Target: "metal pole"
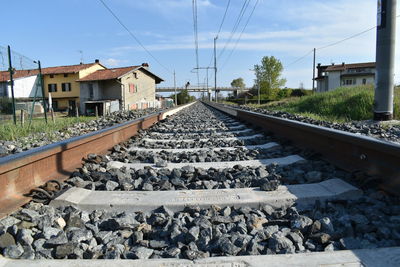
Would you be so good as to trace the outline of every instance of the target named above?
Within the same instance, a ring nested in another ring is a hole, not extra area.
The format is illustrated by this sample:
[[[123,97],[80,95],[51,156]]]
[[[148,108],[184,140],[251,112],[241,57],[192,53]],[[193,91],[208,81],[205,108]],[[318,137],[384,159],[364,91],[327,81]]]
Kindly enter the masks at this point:
[[[218,39],[217,35],[214,39],[214,73],[215,89],[214,87],[215,91],[215,102],[219,101],[217,99],[217,70],[216,53],[216,40]]]
[[[260,97],[260,81],[258,81],[258,104],[259,106],[261,101],[260,100],[261,95]]]
[[[208,93],[209,87],[209,83],[208,85],[209,81],[208,72],[209,67],[207,67],[206,70],[206,77],[207,75],[206,80],[206,87]],[[204,90],[203,92],[203,101],[204,99]]]
[[[316,61],[316,48],[314,48],[313,51],[313,71],[312,86],[312,91],[315,92],[315,77]]]
[[[39,79],[42,92],[42,98],[44,110],[44,113],[46,124],[48,123],[47,114],[47,106],[45,96],[44,84],[43,79],[41,67],[41,63],[39,59],[38,63],[39,73]]]
[[[15,125],[16,123],[16,117],[15,104],[14,89],[13,72],[14,72],[12,66],[11,55],[11,51],[10,46],[8,46],[8,50],[9,66],[10,80],[10,84],[12,97],[12,101],[13,119]]]
[[[174,95],[175,101],[175,106],[177,106],[177,93],[176,82],[176,78],[175,69],[174,72],[174,89],[175,97]]]
[[[374,120],[383,121],[393,119],[393,105],[394,83],[394,71],[395,49],[396,16],[396,8],[397,0],[378,0],[377,25],[376,65],[376,82],[375,89],[374,112]]]

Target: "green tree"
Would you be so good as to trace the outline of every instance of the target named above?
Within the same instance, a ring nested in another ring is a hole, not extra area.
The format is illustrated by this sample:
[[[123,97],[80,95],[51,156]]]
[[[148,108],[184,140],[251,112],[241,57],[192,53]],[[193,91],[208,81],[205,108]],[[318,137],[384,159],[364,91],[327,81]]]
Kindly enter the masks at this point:
[[[196,98],[194,96],[190,96],[187,89],[185,89],[183,90],[177,94],[177,99],[178,105],[180,105],[188,103],[195,100]],[[175,95],[174,94],[170,96],[170,98],[175,99]]]
[[[244,82],[243,78],[236,78],[238,79],[234,79],[231,83],[231,86],[235,88],[239,88],[244,89],[246,87]]]
[[[277,94],[276,90],[282,87],[286,84],[286,79],[281,77],[283,69],[283,66],[280,60],[272,56],[270,57],[266,56],[261,59],[261,63],[259,66],[258,64],[254,66],[254,70],[256,75],[256,86],[259,82],[260,86],[261,95],[262,94],[270,95],[269,99],[273,100]]]

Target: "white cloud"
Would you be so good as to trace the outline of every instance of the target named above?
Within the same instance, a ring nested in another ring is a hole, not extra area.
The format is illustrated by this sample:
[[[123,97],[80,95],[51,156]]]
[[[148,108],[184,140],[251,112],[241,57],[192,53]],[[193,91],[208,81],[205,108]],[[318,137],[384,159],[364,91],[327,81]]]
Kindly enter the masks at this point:
[[[103,61],[103,62],[106,66],[111,67],[120,67],[122,64],[127,63],[127,60],[122,60],[113,58],[109,58]]]

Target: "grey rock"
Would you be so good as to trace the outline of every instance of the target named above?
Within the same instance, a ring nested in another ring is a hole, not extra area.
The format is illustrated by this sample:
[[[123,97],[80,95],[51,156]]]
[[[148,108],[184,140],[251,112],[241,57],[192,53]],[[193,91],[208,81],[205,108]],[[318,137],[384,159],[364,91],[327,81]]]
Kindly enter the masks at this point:
[[[154,251],[155,250],[144,247],[140,246],[141,247],[134,247],[131,251],[136,259],[148,259],[153,253]]]
[[[46,227],[44,228],[42,233],[45,239],[49,239],[53,237],[58,235],[58,234],[63,231],[62,230],[57,228],[51,227]]]
[[[46,241],[46,244],[50,246],[55,246],[64,244],[68,243],[68,239],[65,233],[64,232],[60,232],[57,236],[53,237]]]
[[[57,259],[62,259],[68,256],[73,254],[75,249],[77,246],[77,244],[72,243],[68,243],[56,247],[55,255]]]
[[[113,181],[107,181],[106,184],[106,190],[109,191],[113,191],[120,185],[117,182]]]
[[[7,232],[1,235],[0,236],[0,248],[3,249],[10,246],[15,245],[16,243],[14,237],[9,233]]]
[[[0,226],[2,226],[6,229],[21,222],[22,221],[16,218],[11,216],[8,216],[0,220]]]
[[[25,229],[21,229],[18,231],[17,238],[17,242],[22,245],[25,246],[25,245],[30,246],[31,246],[34,240],[32,236],[32,231],[30,230]]]
[[[291,224],[292,228],[303,230],[307,227],[313,224],[313,220],[312,219],[308,217],[303,215],[300,215],[295,218],[295,219],[291,221]]]
[[[6,247],[3,251],[3,255],[8,258],[17,259],[21,257],[24,252],[24,250],[22,246],[20,245],[13,245]]]

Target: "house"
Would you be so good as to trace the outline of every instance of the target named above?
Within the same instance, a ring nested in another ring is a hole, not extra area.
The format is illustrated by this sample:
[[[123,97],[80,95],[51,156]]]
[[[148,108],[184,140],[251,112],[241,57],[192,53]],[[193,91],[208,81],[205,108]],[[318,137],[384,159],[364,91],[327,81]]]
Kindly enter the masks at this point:
[[[51,92],[52,104],[53,110],[65,110],[70,108],[74,111],[76,106],[80,106],[80,85],[78,80],[83,78],[99,70],[107,68],[100,64],[99,60],[95,60],[95,63],[51,67],[43,68],[42,72],[44,83],[45,98],[48,98]]]
[[[375,62],[368,62],[366,63],[360,63],[346,64],[344,63],[336,65],[334,64],[328,65],[324,65],[318,64],[317,69],[317,77],[314,79],[317,81],[317,85],[316,92],[322,92],[331,91],[341,86],[349,86],[370,84],[374,84],[375,80],[375,72],[376,74]]]
[[[15,70],[13,74],[14,86],[14,98],[23,98],[25,99],[37,97],[38,98],[42,97],[42,91],[39,85],[38,74],[38,70]],[[10,78],[10,73],[7,71],[0,71],[0,97],[11,97],[12,95],[11,91]]]
[[[96,106],[99,113],[109,111],[104,108],[107,102],[118,100],[120,108],[128,110],[137,109],[142,109],[156,106],[155,93],[155,86],[164,80],[149,71],[149,67],[147,63],[143,63],[142,65],[108,69],[100,69],[84,77],[77,80],[80,84],[80,111],[85,114],[92,113]]]

